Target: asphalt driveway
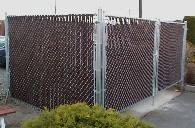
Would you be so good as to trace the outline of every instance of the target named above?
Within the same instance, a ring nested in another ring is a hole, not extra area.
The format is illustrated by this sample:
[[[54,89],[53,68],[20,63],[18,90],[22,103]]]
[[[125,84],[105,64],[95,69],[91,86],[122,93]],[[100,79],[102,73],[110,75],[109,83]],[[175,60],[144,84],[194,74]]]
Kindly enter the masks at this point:
[[[195,128],[195,93],[186,91],[182,93],[177,97],[173,99],[169,102],[163,105],[157,109],[140,118],[147,121],[155,125],[156,127],[157,128]]]

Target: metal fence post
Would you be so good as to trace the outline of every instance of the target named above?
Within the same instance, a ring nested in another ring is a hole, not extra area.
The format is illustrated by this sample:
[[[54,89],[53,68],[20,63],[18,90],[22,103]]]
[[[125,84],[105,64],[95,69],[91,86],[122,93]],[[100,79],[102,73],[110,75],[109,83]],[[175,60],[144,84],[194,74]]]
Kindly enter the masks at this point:
[[[9,59],[9,35],[8,22],[7,13],[5,13],[5,42],[6,56],[6,85],[8,90],[10,87],[10,74]]]
[[[156,38],[157,44],[156,42],[157,47],[156,52],[156,81],[155,79],[156,84],[155,82],[156,87],[154,88],[156,88],[155,93],[159,92],[158,91],[158,67],[159,57],[159,53],[160,39],[160,28],[161,22],[159,19],[157,22],[157,30],[156,34],[158,34],[156,36],[157,40]]]
[[[102,95],[102,40],[103,42],[102,35],[102,9],[98,9],[98,16],[97,16],[98,18],[96,24],[96,29],[94,47],[94,76],[94,95],[95,93],[94,100],[94,104],[98,104],[103,106]]]
[[[107,26],[105,22],[105,12],[103,12],[103,16],[102,29],[102,40],[103,38],[102,45],[102,106],[105,107],[106,107],[106,98],[105,100],[106,96],[105,98],[106,93],[105,95],[106,89],[106,55],[107,39]]]
[[[157,68],[158,64],[157,65],[158,61],[158,55],[159,41],[159,21],[156,21],[155,24],[154,39],[154,44],[153,59],[153,76],[152,87],[153,87],[152,91],[153,95],[151,96],[153,96],[152,105],[154,105],[154,98],[156,97],[154,97],[156,93],[158,81],[156,80],[158,79],[157,76],[158,66]]]
[[[187,28],[187,21],[183,22],[186,24],[182,27],[184,28],[183,41],[182,55],[181,66],[181,81],[180,90],[183,91],[184,89],[184,82],[185,68],[185,58],[186,46],[186,42]]]

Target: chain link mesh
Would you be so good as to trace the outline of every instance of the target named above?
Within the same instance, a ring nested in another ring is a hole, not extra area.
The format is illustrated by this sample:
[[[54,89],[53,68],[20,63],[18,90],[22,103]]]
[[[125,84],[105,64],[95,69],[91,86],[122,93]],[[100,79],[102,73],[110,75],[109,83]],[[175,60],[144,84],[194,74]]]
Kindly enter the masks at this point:
[[[42,108],[45,106],[51,109],[60,104],[71,104],[77,102],[86,102],[91,106],[93,103],[93,36],[94,30],[93,15],[74,15],[52,16],[8,16],[9,27],[10,47],[10,59],[11,81],[11,90],[12,96],[37,107]]]
[[[183,24],[169,23],[162,22],[161,24],[160,35],[159,57],[159,61],[158,66],[159,64],[158,71],[158,84],[159,90],[165,89],[167,87],[181,80],[181,68],[182,52],[183,42],[184,26]]]
[[[153,60],[154,40],[154,36],[155,22],[151,21],[130,19],[115,17],[109,17],[108,32],[108,36],[107,59],[107,65],[106,86],[107,90],[106,95],[106,103],[108,108],[113,108],[117,110],[121,110],[131,105],[152,95],[152,87],[153,65]]]
[[[10,49],[11,90],[12,96],[37,107],[42,108],[45,106],[51,109],[61,104],[71,104],[77,102],[86,102],[92,106],[94,97],[93,58],[93,45],[95,28],[93,21],[94,15],[64,15],[62,16],[8,16],[9,27]],[[107,44],[106,91],[106,107],[121,110],[138,102],[152,95],[153,64],[155,21],[151,21],[140,19],[130,19],[118,17],[107,16],[108,20],[107,29]],[[181,65],[183,34],[183,24],[177,24],[167,23],[161,22],[160,37],[158,71],[158,78],[159,90],[163,89],[181,80]]]

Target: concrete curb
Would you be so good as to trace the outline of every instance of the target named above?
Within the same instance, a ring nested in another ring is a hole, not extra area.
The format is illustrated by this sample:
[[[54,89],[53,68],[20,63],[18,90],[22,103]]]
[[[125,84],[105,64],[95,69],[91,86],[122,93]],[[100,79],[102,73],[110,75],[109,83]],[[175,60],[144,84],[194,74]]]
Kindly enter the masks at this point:
[[[187,85],[186,84],[185,89],[186,91],[195,92],[195,86]]]

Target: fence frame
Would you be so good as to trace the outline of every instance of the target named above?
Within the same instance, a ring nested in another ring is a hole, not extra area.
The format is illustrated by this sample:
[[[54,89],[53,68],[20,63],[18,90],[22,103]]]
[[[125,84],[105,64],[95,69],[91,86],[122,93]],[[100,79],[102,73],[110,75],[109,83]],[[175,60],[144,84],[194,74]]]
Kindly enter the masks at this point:
[[[158,63],[159,51],[160,35],[159,31],[160,27],[160,22],[158,19],[155,23],[154,38],[154,44],[153,59],[153,74],[152,78],[153,76],[152,85],[153,89],[152,92],[153,93],[152,96],[153,97],[152,104],[154,107],[154,100],[155,96],[158,91]]]
[[[186,43],[187,29],[187,21],[184,22],[185,25],[183,27],[184,30],[183,41],[182,55],[181,66],[181,79],[180,90],[183,91],[184,89],[184,85],[185,79],[184,81],[185,71],[185,59],[186,47]]]
[[[106,64],[107,60],[106,62],[107,56],[106,57],[107,42],[107,24],[105,22],[106,18],[105,20],[105,13],[103,10],[103,20],[104,22],[102,24],[102,37],[103,35],[102,39],[103,43],[102,41],[102,106],[105,107],[106,107],[106,95],[105,97],[106,93],[106,68],[107,62]]]
[[[106,47],[107,37],[106,33],[107,31],[105,21],[105,11],[104,13],[100,7],[98,10],[97,20],[96,23],[96,29],[94,45],[94,104],[98,104],[104,107],[105,107],[105,98],[106,84],[105,80],[106,74]]]
[[[180,91],[182,92],[184,89],[184,85],[185,79],[184,81],[185,71],[185,58],[186,44],[187,28],[187,21],[181,22],[168,21],[158,20],[163,23],[177,24],[184,25],[183,28],[184,29],[183,33],[183,37],[182,50],[181,65],[181,78],[180,80],[176,82],[161,90],[161,91],[166,90],[176,85],[176,84],[180,84]],[[160,36],[159,38],[159,44],[160,42]],[[159,33],[160,35],[160,30]],[[158,90],[158,88],[156,89]],[[158,91],[156,92],[158,93]],[[157,84],[158,86],[158,83]]]
[[[6,87],[8,90],[9,95],[11,96],[11,91],[9,90],[10,88],[10,54],[9,39],[9,29],[8,22],[7,13],[5,13],[5,22],[4,20],[5,24],[5,47],[6,51],[5,49],[6,53],[6,86],[8,87]]]

